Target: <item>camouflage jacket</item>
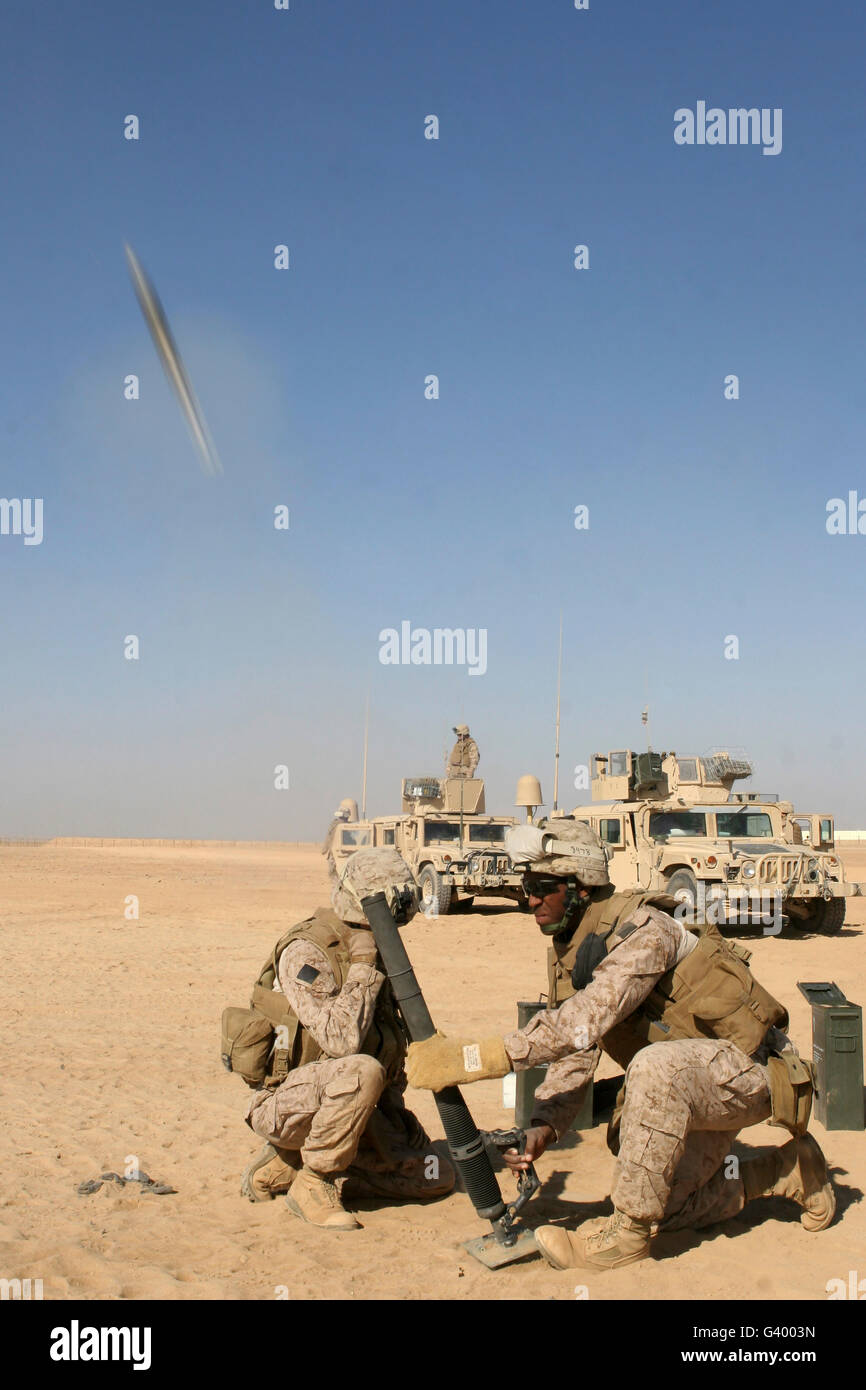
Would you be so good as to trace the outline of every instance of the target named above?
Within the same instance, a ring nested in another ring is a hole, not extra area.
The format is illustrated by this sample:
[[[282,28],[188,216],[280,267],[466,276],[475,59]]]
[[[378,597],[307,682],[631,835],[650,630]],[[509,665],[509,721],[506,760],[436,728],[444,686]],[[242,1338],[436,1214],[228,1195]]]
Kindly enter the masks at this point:
[[[536,1089],[532,1124],[549,1124],[560,1139],[580,1109],[586,1087],[598,1066],[606,1035],[635,1011],[652,991],[657,981],[695,949],[695,938],[679,923],[659,909],[645,908],[647,920],[598,963],[589,985],[558,1006],[537,1014],[523,1030],[506,1035],[503,1043],[517,1071],[549,1063],[545,1081]]]

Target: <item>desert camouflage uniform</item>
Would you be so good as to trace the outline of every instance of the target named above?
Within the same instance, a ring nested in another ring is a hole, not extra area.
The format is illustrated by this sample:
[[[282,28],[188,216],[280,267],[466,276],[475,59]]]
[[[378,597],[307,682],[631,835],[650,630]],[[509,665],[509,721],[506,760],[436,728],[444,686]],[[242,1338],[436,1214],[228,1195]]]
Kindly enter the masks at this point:
[[[279,960],[279,983],[295,1014],[326,1056],[293,1070],[277,1088],[255,1092],[247,1110],[247,1123],[260,1136],[283,1150],[298,1151],[304,1164],[322,1174],[340,1174],[349,1169],[400,1175],[431,1197],[452,1190],[454,1172],[443,1157],[430,1166],[431,1142],[414,1115],[403,1106],[405,1043],[395,1038],[383,1051],[384,1063],[359,1051],[374,1021],[376,1001],[386,977],[371,964],[351,964],[341,990],[325,953],[310,941],[296,939],[287,946]]]
[[[725,1176],[724,1160],[739,1129],[767,1120],[771,1111],[765,1047],[750,1058],[731,1042],[704,1038],[650,1044],[636,1053],[626,1067],[625,1101],[620,1123],[618,1155],[611,1195],[615,1208],[636,1219],[657,1222],[665,1229],[706,1225],[739,1213],[746,1201],[741,1178]],[[505,1046],[518,1071],[549,1062],[547,1077],[537,1089],[532,1124],[549,1124],[560,1139],[578,1111],[603,1050],[624,1063],[629,1051],[618,1028],[648,996],[659,979],[694,949],[696,939],[665,912],[644,907],[645,921],[599,962],[588,986],[554,1009],[537,1015],[523,1030],[505,1036]]]
[[[476,741],[470,735],[460,735],[451,751],[446,767],[446,778],[471,778],[480,760],[480,755]]]

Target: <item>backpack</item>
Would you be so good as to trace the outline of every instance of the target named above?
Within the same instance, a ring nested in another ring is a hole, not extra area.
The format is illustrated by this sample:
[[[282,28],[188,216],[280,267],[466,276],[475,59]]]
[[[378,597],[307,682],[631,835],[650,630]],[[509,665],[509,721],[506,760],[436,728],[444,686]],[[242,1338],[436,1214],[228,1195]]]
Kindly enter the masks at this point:
[[[293,927],[279,939],[253,985],[249,1006],[245,1008],[229,1006],[223,1010],[221,1021],[221,1060],[227,1070],[238,1075],[253,1089],[278,1086],[295,1067],[317,1059],[322,1050],[303,1028],[278,983],[279,959],[289,943],[300,936],[324,950],[340,988],[348,965],[348,953],[337,931],[317,916]]]

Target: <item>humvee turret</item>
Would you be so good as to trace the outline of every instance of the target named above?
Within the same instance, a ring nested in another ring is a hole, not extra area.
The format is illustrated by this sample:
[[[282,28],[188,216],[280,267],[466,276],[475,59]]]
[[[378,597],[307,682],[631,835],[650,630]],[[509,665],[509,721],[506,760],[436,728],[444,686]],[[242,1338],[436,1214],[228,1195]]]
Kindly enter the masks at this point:
[[[667,892],[686,902],[697,916],[711,909],[719,923],[764,920],[771,903],[778,903],[782,914],[796,927],[836,931],[844,924],[845,898],[862,894],[866,884],[848,883],[832,842],[832,817],[795,817],[792,804],[765,793],[733,793],[733,783],[752,774],[751,764],[722,752],[706,757],[680,757],[675,754],[619,750],[592,756],[592,806],[577,806],[571,814],[592,824],[608,848],[611,879],[617,889]],[[805,836],[801,821],[809,822],[809,841]]]
[[[468,908],[475,897],[494,896],[512,898],[525,907],[525,897],[521,889],[521,874],[515,871],[504,848],[505,832],[517,822],[515,817],[486,815],[483,778],[406,777],[401,784],[401,814],[347,823],[336,828],[332,849],[338,868],[361,846],[394,846],[409,865],[422,893],[423,909],[429,916],[444,914],[452,904]]]

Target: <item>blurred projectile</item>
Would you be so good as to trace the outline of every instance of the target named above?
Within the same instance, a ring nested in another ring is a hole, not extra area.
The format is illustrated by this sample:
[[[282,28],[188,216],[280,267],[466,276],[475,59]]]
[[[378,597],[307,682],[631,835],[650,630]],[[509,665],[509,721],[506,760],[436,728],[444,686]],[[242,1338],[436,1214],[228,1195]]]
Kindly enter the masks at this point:
[[[168,379],[173,387],[199,453],[203,471],[212,476],[224,473],[212,440],[201,408],[197,400],[159,298],[130,245],[124,242],[126,257],[137,298]]]

